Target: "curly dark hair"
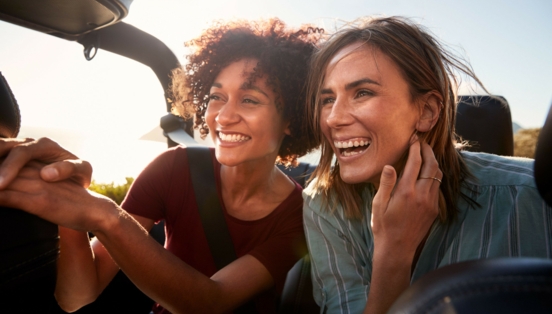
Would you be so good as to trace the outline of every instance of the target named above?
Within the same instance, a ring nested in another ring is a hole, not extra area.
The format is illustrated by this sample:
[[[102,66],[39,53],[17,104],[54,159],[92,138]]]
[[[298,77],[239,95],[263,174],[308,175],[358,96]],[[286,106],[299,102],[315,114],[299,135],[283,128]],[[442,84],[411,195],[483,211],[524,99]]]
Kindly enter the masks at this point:
[[[277,96],[276,104],[285,121],[289,121],[290,136],[285,137],[280,148],[277,161],[287,166],[297,164],[297,157],[304,155],[314,148],[310,143],[307,128],[303,123],[305,114],[306,96],[305,85],[307,80],[309,59],[323,32],[320,28],[305,26],[296,30],[289,30],[281,20],[277,19],[253,21],[215,22],[214,26],[203,32],[201,36],[186,43],[187,47],[195,48],[195,52],[187,56],[188,64],[173,71],[171,89],[173,105],[173,112],[187,118],[195,117],[194,128],[198,129],[203,139],[209,132],[205,119],[205,114],[209,99],[210,88],[219,72],[231,63],[247,58],[257,59],[258,63],[248,78],[250,84],[260,77],[266,75],[268,84]]]

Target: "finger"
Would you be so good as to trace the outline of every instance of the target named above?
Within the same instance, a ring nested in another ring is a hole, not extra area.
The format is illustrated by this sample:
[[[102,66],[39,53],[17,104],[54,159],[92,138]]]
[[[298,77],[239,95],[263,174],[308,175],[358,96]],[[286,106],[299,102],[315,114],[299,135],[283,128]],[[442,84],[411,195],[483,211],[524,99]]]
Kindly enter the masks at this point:
[[[438,194],[439,192],[440,187],[442,183],[443,178],[443,174],[441,170],[437,169],[437,173],[435,173],[434,177],[439,179],[442,181],[440,182],[436,180],[430,180],[434,182],[433,183],[431,186],[430,190],[430,194],[433,196]],[[429,179],[428,181],[430,181]]]
[[[420,141],[416,139],[410,146],[408,156],[404,170],[401,178],[400,185],[405,184],[409,185],[414,186],[418,178],[420,171],[422,163],[422,159],[420,151]]]
[[[439,165],[436,159],[433,151],[431,147],[426,143],[422,143],[421,145],[422,163],[422,167],[420,173],[420,177],[435,177],[435,175],[439,169]]]
[[[397,180],[396,170],[391,166],[387,165],[383,168],[381,176],[378,189],[374,197],[372,205],[372,211],[373,219],[378,219],[384,214],[390,199]]]
[[[43,180],[51,182],[55,182],[67,179],[70,179],[87,189],[91,182],[92,171],[92,167],[89,162],[81,160],[63,160],[65,161],[56,162],[46,166],[42,169],[40,174]]]
[[[18,139],[20,138],[0,138],[0,156],[4,156],[5,155],[14,147],[18,145],[33,141],[35,140],[31,138]]]

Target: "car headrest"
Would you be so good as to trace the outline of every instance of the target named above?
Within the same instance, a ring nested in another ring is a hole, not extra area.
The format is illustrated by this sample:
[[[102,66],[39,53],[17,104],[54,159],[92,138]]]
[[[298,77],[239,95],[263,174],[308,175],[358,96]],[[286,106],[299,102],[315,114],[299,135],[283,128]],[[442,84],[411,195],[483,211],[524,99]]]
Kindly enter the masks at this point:
[[[426,274],[404,291],[392,306],[388,313],[402,313],[406,314],[423,313],[446,313],[465,314],[484,313],[488,314],[501,313],[552,313],[552,260],[536,258],[496,258],[492,259],[473,260],[450,265],[443,267]]]
[[[509,156],[513,156],[513,132],[510,108],[506,99],[500,96],[460,96],[457,108],[456,123],[456,133],[473,145],[467,148],[468,151],[484,152],[498,155]]]
[[[20,130],[21,118],[18,104],[12,93],[10,88],[7,82],[4,77],[0,71],[0,137],[8,138],[11,137],[16,137]]]
[[[536,184],[540,194],[550,207],[552,204],[552,128],[552,104],[551,106],[546,121],[539,134],[535,154],[534,173]]]

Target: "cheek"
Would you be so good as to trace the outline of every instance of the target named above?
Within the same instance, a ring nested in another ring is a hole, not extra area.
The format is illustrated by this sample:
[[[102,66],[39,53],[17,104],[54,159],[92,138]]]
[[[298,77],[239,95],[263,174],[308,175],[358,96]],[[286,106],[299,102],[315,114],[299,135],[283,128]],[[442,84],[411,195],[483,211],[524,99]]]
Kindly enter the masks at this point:
[[[326,110],[322,109],[320,113],[319,119],[319,127],[323,134],[327,137],[328,137],[330,130],[330,128],[327,122],[327,119],[330,113],[330,110]]]

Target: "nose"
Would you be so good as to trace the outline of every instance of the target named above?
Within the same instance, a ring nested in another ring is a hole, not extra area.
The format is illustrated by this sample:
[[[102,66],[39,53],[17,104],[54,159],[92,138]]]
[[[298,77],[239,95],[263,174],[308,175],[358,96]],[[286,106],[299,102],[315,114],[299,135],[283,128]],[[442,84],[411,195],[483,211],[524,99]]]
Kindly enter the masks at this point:
[[[350,124],[353,122],[353,118],[351,114],[350,109],[351,109],[346,100],[335,99],[337,100],[328,108],[322,108],[329,111],[327,115],[325,120],[328,126],[332,128],[339,128]]]
[[[224,126],[230,125],[239,121],[240,116],[238,111],[239,107],[234,99],[230,99],[220,107],[216,116],[215,120],[219,125]]]

